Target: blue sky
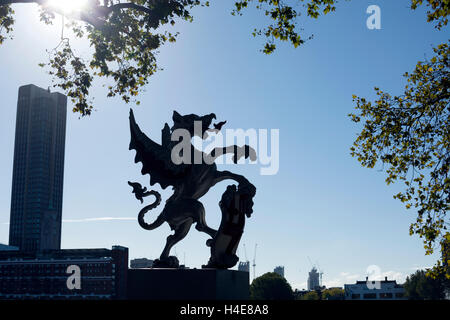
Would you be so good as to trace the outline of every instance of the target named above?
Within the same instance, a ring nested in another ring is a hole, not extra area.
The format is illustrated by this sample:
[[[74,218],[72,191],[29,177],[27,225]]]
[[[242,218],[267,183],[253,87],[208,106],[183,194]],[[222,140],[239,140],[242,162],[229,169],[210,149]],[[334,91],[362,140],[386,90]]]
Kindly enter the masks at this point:
[[[92,91],[97,109],[90,118],[79,119],[76,114],[68,113],[64,194],[62,248],[91,248],[121,245],[130,247],[130,258],[159,256],[170,230],[167,224],[151,232],[141,229],[135,219],[141,207],[131,194],[127,180],[138,181],[148,186],[148,178],[140,175],[140,166],[133,163],[134,153],[128,150],[129,137],[128,118],[129,107],[134,108],[137,121],[148,135],[159,142],[161,129],[166,121],[170,123],[172,112],[206,114],[214,111],[220,119],[228,120],[226,128],[280,129],[280,170],[276,176],[261,176],[256,165],[238,166],[224,165],[219,168],[243,174],[257,187],[253,217],[248,220],[241,244],[246,243],[248,258],[252,260],[254,244],[258,244],[256,275],[272,270],[275,266],[284,264],[287,278],[294,288],[306,288],[307,271],[311,268],[308,257],[324,271],[324,285],[337,286],[363,279],[369,265],[377,265],[383,274],[401,281],[416,268],[432,266],[437,256],[425,256],[421,240],[408,234],[409,224],[415,220],[415,212],[405,208],[391,196],[400,190],[400,185],[387,186],[379,167],[372,170],[363,168],[348,154],[359,128],[349,121],[347,114],[353,111],[352,94],[374,98],[374,85],[392,93],[400,93],[404,85],[403,73],[412,70],[416,62],[432,55],[432,47],[447,40],[448,28],[439,32],[427,22],[424,10],[410,11],[409,0],[341,1],[335,14],[315,20],[303,18],[299,21],[306,35],[314,33],[314,39],[297,49],[283,43],[271,57],[259,52],[265,39],[250,36],[253,28],[264,23],[263,13],[250,10],[242,17],[231,17],[232,1],[212,1],[211,8],[196,8],[194,23],[179,23],[176,28],[182,33],[177,42],[160,49],[159,64],[165,69],[153,76],[142,97],[140,106],[126,105],[119,99],[108,99],[100,80]],[[6,41],[0,48],[0,85],[2,116],[0,120],[0,140],[3,151],[0,157],[0,243],[8,243],[9,218],[17,94],[18,86],[31,83],[46,88],[52,81],[37,64],[46,61],[46,50],[56,46],[60,36],[60,20],[51,28],[40,23],[33,5],[18,5],[14,41]],[[175,247],[178,257],[190,267],[200,267],[209,257],[205,236],[192,228],[187,238]],[[217,227],[220,222],[219,199],[229,182],[222,182],[203,198],[209,225]],[[381,7],[382,30],[366,29],[366,9],[372,3]],[[90,52],[85,43],[73,42],[80,53]],[[168,189],[162,192],[164,199],[171,195]],[[105,217],[119,218],[96,221]],[[243,247],[239,251],[244,260]]]

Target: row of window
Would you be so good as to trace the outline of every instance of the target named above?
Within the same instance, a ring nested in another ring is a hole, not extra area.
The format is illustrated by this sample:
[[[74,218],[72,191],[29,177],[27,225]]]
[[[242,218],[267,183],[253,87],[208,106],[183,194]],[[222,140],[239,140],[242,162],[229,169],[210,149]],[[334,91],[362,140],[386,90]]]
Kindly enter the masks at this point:
[[[379,293],[379,299],[387,299],[402,298],[404,297],[404,293],[398,292],[400,293]],[[355,300],[361,299],[361,295],[363,299],[377,299],[377,294],[375,293],[366,293],[362,295],[360,294],[352,294],[351,297],[354,301]]]

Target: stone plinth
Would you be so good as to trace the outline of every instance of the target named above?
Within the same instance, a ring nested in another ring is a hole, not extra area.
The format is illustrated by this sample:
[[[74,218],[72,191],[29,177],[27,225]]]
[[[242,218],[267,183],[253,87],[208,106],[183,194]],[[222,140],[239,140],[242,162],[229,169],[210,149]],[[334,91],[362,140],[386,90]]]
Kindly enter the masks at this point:
[[[163,300],[244,300],[249,299],[249,273],[247,272],[232,270],[208,269],[155,269],[128,269],[128,276],[127,295],[128,299]]]

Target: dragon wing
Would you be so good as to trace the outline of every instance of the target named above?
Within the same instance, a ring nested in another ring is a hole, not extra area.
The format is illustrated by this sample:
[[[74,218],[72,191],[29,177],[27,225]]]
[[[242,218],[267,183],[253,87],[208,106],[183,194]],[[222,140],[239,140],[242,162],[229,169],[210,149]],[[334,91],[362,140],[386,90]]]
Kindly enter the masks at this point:
[[[135,163],[141,162],[143,165],[141,172],[143,175],[148,174],[150,175],[150,185],[152,186],[158,182],[164,190],[169,186],[176,186],[185,174],[187,167],[186,165],[175,165],[171,160],[171,152],[169,148],[166,148],[155,142],[144,134],[136,123],[133,112],[130,108],[130,122],[131,142],[130,140],[129,150],[136,149]]]

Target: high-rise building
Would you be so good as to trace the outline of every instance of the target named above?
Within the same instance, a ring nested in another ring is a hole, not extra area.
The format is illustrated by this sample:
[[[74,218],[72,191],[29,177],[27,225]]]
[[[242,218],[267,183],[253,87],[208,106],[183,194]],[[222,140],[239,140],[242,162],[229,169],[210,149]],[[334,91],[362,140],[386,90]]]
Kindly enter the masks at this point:
[[[280,275],[282,277],[284,277],[284,266],[278,266],[274,268],[274,273],[276,273]]]
[[[239,262],[238,268],[238,272],[239,271],[249,272],[250,268],[250,262],[248,261],[244,261],[246,262]]]
[[[320,281],[319,279],[320,275],[316,268],[314,266],[311,271],[310,270],[308,280],[307,282],[308,290],[316,290],[320,289]]]
[[[19,88],[16,123],[15,144],[12,187],[9,244],[25,251],[37,251],[51,249],[60,249],[61,236],[64,163],[65,141],[66,129],[67,97],[63,94],[51,92],[33,85],[26,85]]]

